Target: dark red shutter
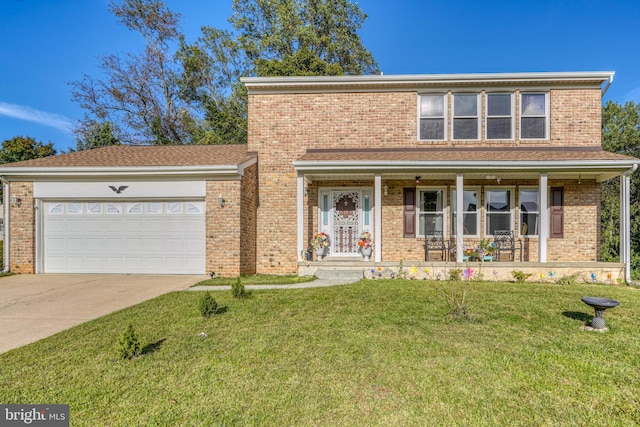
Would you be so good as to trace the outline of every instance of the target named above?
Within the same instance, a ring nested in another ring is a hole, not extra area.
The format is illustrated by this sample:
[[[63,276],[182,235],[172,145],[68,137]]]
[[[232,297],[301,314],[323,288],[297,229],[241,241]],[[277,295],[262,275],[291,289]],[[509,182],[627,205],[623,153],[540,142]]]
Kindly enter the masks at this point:
[[[403,227],[403,234],[405,238],[416,238],[416,188],[405,188],[404,191]]]
[[[564,192],[563,188],[556,187],[552,187],[551,190],[550,222],[550,238],[563,238],[564,232]]]

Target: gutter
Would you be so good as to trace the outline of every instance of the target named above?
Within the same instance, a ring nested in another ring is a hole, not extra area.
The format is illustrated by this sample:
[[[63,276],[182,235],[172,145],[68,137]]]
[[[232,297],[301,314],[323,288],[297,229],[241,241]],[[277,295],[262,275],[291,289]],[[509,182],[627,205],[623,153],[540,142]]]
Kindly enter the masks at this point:
[[[5,176],[0,176],[0,181],[3,187],[4,209],[4,234],[3,251],[2,255],[3,259],[3,273],[8,273],[10,264],[9,251],[9,233],[10,217],[9,208],[10,202],[9,185],[8,181]]]

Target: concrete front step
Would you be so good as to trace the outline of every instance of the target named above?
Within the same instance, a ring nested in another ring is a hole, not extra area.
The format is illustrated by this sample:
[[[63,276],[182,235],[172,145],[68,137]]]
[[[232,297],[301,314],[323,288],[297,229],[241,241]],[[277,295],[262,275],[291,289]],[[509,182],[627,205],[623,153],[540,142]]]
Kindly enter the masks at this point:
[[[364,277],[363,270],[354,270],[332,269],[319,269],[315,271],[315,275],[318,279],[329,280],[349,280],[358,281]]]

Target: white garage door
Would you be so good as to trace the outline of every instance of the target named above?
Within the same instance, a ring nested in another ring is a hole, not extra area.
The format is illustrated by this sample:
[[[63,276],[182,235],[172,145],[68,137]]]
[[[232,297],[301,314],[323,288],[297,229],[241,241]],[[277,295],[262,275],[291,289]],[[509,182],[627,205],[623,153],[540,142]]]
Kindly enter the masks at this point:
[[[205,214],[203,201],[144,201],[122,202],[99,201],[73,202],[45,202],[43,208],[43,268],[45,273],[128,273],[161,274],[203,274],[205,269]]]

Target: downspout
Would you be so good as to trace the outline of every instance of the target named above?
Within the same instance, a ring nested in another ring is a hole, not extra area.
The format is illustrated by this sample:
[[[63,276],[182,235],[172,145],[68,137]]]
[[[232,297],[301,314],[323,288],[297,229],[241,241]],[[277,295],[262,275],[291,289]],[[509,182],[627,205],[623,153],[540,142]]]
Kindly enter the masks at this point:
[[[10,195],[9,192],[9,185],[7,180],[5,176],[0,176],[0,181],[3,187],[4,217],[4,234],[3,251],[2,255],[3,259],[3,273],[8,273],[9,271],[10,260],[9,257],[9,234],[10,217],[9,208]]]
[[[601,92],[601,96],[604,97],[608,89],[612,83],[613,82],[614,74],[611,74],[606,85],[602,90]]]
[[[625,227],[627,236],[625,238],[625,245],[626,245],[624,262],[625,268],[625,281],[627,285],[636,285],[631,281],[630,270],[631,255],[630,252],[630,203],[629,199],[630,191],[630,186],[625,186],[625,199],[624,203],[627,205],[625,214],[625,218],[621,218],[621,221],[625,221],[626,225]],[[632,168],[623,173],[623,176],[630,177],[638,168],[638,164],[634,164]]]

